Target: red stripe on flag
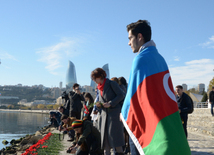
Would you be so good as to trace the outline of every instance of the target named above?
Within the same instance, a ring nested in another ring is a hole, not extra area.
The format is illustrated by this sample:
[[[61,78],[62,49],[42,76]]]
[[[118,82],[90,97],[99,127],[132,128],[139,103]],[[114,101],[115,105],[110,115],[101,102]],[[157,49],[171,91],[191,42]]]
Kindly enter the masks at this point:
[[[127,120],[127,123],[129,127],[135,136],[138,140],[142,148],[146,147],[151,141],[155,131],[157,125],[160,120],[178,111],[178,107],[176,102],[169,97],[166,92],[163,85],[163,79],[164,75],[168,73],[168,69],[167,71],[155,74],[148,77],[144,79],[144,81],[139,85],[137,90],[135,94],[133,96],[131,100],[131,103]],[[169,76],[168,83],[169,87],[172,92],[174,92],[171,80]]]

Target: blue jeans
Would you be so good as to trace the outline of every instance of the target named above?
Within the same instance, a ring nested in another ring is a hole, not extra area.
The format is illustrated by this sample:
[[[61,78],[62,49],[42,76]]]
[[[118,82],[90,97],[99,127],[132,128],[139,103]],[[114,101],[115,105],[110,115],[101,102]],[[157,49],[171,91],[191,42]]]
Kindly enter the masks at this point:
[[[214,116],[213,113],[214,102],[211,102],[211,112],[212,116]]]
[[[140,155],[140,154],[137,149],[134,143],[131,138],[130,136],[129,138],[129,142],[131,155]]]

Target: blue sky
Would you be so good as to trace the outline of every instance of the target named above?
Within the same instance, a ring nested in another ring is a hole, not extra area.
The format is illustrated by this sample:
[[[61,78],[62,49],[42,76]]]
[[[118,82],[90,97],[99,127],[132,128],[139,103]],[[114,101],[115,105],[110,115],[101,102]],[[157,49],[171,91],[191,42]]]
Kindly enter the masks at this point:
[[[165,59],[169,67],[174,87],[179,84],[186,83],[189,88],[196,87],[199,83],[203,83],[207,86],[214,75],[214,8],[214,1],[212,0],[167,1],[144,1],[140,0],[130,1],[119,0],[115,1],[111,0],[106,1],[98,0],[83,0],[79,1],[69,0],[33,0],[29,1],[25,0],[13,1],[9,0],[7,1],[0,1],[0,57],[1,61],[0,70],[0,85],[15,85],[20,83],[29,86],[42,84],[47,87],[52,87],[59,86],[59,82],[62,81],[64,87],[66,82],[66,73],[69,59],[75,64],[77,77],[77,82],[83,85],[90,85],[90,73],[94,69],[108,63],[110,71],[110,77],[118,77],[123,76],[128,80],[133,58],[136,56],[128,45],[128,34],[125,26],[140,19],[146,19],[151,23],[152,31],[152,39],[156,44],[158,50]]]

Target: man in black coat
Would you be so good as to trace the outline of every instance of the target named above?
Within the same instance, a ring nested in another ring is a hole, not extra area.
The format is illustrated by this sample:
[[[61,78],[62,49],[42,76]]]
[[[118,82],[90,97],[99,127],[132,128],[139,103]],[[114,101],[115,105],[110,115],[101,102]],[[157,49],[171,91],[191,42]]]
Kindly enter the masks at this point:
[[[80,91],[79,86],[79,84],[75,83],[73,86],[73,91],[71,91],[69,92],[70,108],[69,116],[72,117],[77,117],[75,118],[80,119],[81,115],[81,111],[83,106],[81,102],[81,101],[85,101],[85,100],[83,96]]]
[[[67,95],[66,91],[64,91],[61,96],[62,96],[62,100],[63,98],[65,102],[63,106],[66,111],[68,111],[68,113],[69,113],[70,109],[70,102],[68,94]],[[69,115],[70,114],[66,114],[68,117]]]
[[[182,122],[185,134],[186,134],[186,138],[187,136],[187,127],[188,113],[192,110],[193,106],[192,108],[192,103],[191,99],[192,100],[187,94],[183,92],[183,87],[181,85],[177,85],[179,86],[176,86],[176,95],[177,93],[176,97],[179,110],[180,115]]]
[[[213,112],[214,102],[214,86],[212,86],[212,91],[210,91],[209,96],[209,102],[211,105],[211,112],[212,116],[214,116]]]
[[[59,112],[63,115],[65,115],[69,116],[69,110],[64,107],[65,106],[61,106],[59,107],[58,108]]]

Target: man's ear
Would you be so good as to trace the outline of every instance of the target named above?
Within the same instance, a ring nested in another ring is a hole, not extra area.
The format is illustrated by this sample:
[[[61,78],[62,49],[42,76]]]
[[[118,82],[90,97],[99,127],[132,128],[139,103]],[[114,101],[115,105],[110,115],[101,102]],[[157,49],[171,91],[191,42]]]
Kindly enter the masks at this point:
[[[141,33],[138,33],[138,40],[140,41],[144,41],[144,38]]]

